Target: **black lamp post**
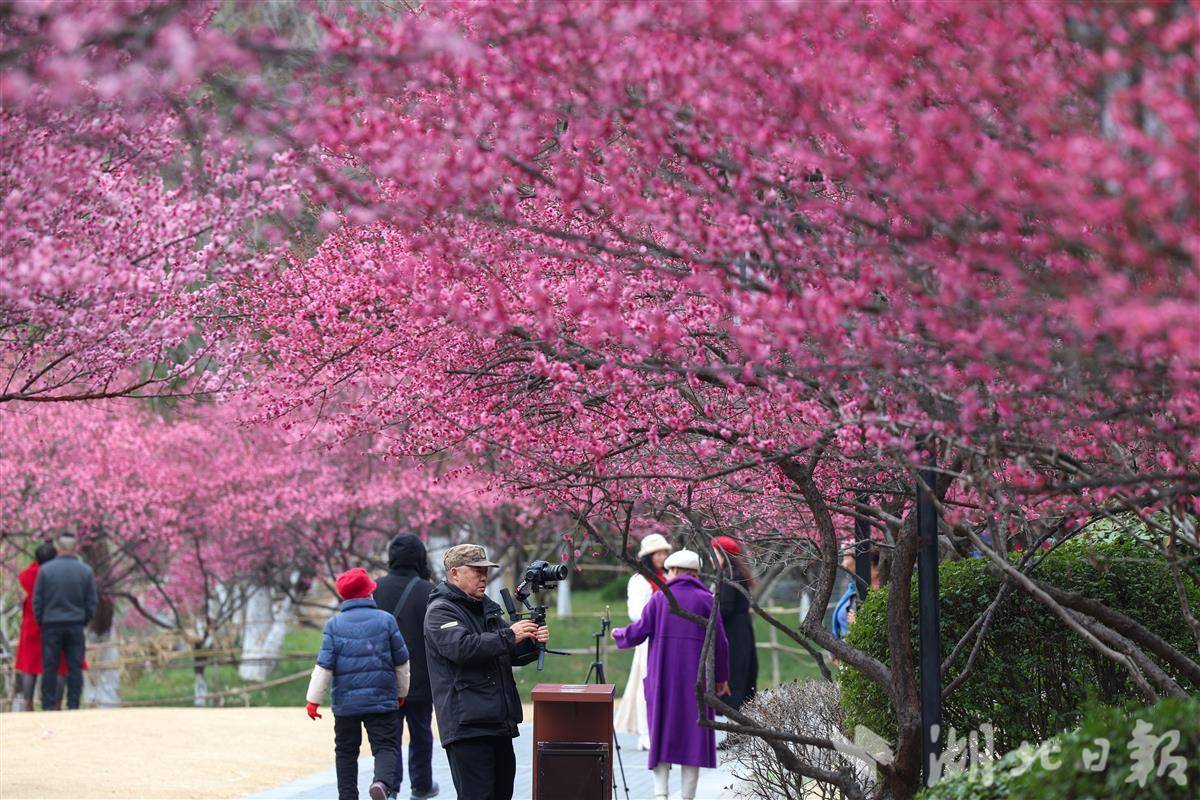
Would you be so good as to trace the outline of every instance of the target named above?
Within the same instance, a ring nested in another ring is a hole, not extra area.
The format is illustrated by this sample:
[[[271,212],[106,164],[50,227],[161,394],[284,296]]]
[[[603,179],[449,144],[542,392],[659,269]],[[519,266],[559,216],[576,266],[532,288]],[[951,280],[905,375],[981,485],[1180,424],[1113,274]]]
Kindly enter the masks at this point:
[[[856,589],[859,603],[865,600],[872,581],[872,566],[870,532],[870,527],[867,521],[859,516],[855,520],[855,561]],[[867,495],[859,494],[858,499],[860,503],[865,503]]]
[[[935,462],[931,444],[927,462],[920,470],[920,480],[916,481],[917,503],[918,589],[920,698],[922,737],[922,784],[930,784],[932,758],[941,753],[943,743],[940,664],[941,660],[938,560],[937,512],[930,492],[936,485]],[[933,729],[936,725],[938,732],[935,738]]]

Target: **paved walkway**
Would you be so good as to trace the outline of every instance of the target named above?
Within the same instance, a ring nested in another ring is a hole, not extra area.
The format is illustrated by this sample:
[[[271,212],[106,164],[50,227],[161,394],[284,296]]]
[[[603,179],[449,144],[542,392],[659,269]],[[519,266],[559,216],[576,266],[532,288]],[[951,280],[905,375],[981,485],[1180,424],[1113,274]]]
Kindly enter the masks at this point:
[[[337,797],[335,769],[330,768],[268,791],[253,795],[243,800],[333,800]],[[629,734],[617,734],[629,789],[629,800],[653,800],[653,774],[646,768],[648,753],[636,750],[636,736]],[[513,800],[529,800],[532,795],[532,723],[520,725],[521,736],[514,743],[517,759],[517,775]],[[729,787],[735,782],[728,764],[723,764],[713,770],[701,770],[696,800],[730,800],[738,796]],[[439,799],[453,800],[455,794],[448,764],[443,749],[435,745],[433,763],[434,780],[442,787]],[[372,762],[369,757],[359,761],[360,798],[366,800],[372,772]],[[671,798],[680,798],[680,775],[677,767],[671,774]],[[618,800],[624,800],[619,769],[616,775]],[[406,784],[401,788],[400,799],[405,800],[411,787]]]

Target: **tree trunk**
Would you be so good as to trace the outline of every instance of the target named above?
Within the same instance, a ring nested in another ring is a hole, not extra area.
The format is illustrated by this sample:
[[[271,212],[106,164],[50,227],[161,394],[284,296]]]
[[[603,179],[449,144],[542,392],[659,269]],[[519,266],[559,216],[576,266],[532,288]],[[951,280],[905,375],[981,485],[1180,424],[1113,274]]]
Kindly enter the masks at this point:
[[[195,655],[194,660],[194,706],[202,707],[207,705],[208,686],[206,677],[207,655]],[[206,645],[202,642],[197,642],[194,646],[195,651],[202,652]]]
[[[241,657],[238,670],[239,677],[246,681],[255,682],[265,681],[277,665],[284,643],[285,636],[294,618],[294,603],[289,595],[274,600],[270,587],[260,585],[250,587],[245,605]]]
[[[779,647],[778,630],[772,625],[769,630],[769,641],[771,648],[771,660],[772,688],[776,688],[780,686],[781,682],[781,675],[779,653]]]
[[[893,680],[893,699],[898,731],[895,756],[890,773],[884,775],[883,792],[895,798],[911,798],[921,789],[921,720],[917,678],[914,668],[914,653],[911,632],[911,617],[910,591],[916,559],[917,540],[914,514],[909,517],[902,528],[896,531],[896,545],[889,586],[888,623],[888,641]]]
[[[102,708],[113,708],[121,706],[120,693],[120,649],[114,626],[102,633],[88,633],[89,670],[85,672],[85,681],[83,701],[84,705]]]
[[[557,585],[557,616],[561,618],[572,614],[571,579],[571,576]]]

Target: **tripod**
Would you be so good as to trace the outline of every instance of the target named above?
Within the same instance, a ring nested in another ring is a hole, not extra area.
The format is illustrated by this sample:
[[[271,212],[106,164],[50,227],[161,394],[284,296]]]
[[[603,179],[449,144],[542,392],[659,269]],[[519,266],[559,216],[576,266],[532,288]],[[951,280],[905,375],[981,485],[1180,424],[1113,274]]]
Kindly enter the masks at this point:
[[[593,674],[595,674],[595,684],[607,684],[604,666],[601,656],[601,644],[611,626],[611,620],[608,607],[606,607],[600,631],[591,634],[595,641],[595,657],[590,666],[584,684],[591,683]],[[619,739],[614,730],[613,740],[626,800],[629,800],[629,789],[624,770]],[[614,797],[618,793],[615,781],[613,787]]]

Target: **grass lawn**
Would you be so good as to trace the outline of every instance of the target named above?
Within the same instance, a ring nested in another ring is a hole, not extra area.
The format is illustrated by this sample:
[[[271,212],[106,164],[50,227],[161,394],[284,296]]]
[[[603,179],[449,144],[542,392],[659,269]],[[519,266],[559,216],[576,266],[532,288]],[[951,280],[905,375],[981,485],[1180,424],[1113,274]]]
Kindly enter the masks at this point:
[[[556,617],[552,595],[545,600],[550,605],[548,619],[554,648],[566,650],[586,649],[587,653],[565,656],[547,655],[543,672],[538,672],[534,664],[514,671],[518,687],[524,699],[536,683],[578,683],[583,681],[593,657],[594,632],[598,631],[605,604],[610,605],[614,625],[627,624],[624,600],[606,602],[600,589],[573,592],[573,615],[562,618]],[[122,684],[121,695],[124,701],[161,701],[165,704],[190,705],[190,701],[170,700],[190,696],[193,688],[193,673],[190,667],[183,666],[152,672],[144,672]],[[272,674],[271,680],[311,669],[320,643],[320,630],[300,628],[287,633],[283,652],[296,655],[282,659]],[[295,681],[224,699],[226,705],[303,706],[307,679],[301,678]],[[619,696],[623,692],[633,652],[616,650],[610,637],[606,639],[602,653],[609,682],[616,683]],[[819,675],[815,665],[807,655],[779,653],[780,680],[811,679]],[[208,667],[206,674],[210,693],[246,686],[238,676],[235,666]],[[768,688],[771,683],[771,657],[769,651],[759,648],[759,687]],[[757,642],[768,642],[768,626],[755,618]]]

